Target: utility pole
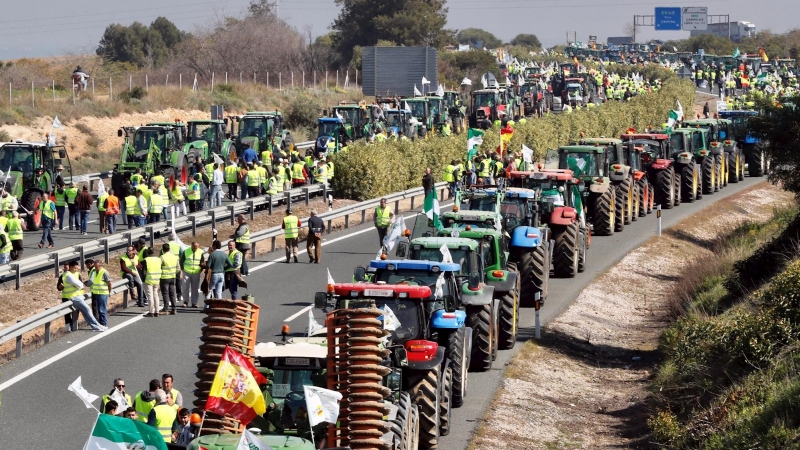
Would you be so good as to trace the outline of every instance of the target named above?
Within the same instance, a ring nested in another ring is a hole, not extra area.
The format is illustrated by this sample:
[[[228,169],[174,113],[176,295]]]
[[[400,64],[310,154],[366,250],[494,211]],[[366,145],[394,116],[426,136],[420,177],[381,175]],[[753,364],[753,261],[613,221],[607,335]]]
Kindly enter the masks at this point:
[[[276,18],[279,18],[279,14],[280,0],[276,0],[276,5],[275,14]]]

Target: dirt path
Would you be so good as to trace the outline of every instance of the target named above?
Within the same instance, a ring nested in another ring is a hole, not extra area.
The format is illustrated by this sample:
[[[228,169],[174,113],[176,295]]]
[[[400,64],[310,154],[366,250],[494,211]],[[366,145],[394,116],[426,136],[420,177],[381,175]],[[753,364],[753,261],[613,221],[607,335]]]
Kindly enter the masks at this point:
[[[717,205],[713,215],[701,213],[686,219],[659,238],[653,238],[631,253],[585,288],[576,301],[544,330],[542,341],[528,341],[507,367],[504,380],[470,445],[469,449],[574,449],[639,448],[647,446],[648,382],[657,361],[656,350],[661,333],[668,323],[668,293],[673,285],[680,281],[683,267],[693,256],[710,252],[705,245],[743,220],[764,221],[771,216],[773,207],[790,202],[791,196],[774,186],[762,183]]]

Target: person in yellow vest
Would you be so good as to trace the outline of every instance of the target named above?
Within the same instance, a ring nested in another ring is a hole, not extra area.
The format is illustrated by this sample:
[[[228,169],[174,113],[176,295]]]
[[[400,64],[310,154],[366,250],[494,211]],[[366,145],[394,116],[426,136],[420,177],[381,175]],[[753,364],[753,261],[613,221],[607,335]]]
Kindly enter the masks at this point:
[[[174,376],[168,373],[162,374],[162,385],[164,390],[168,396],[171,396],[173,403],[179,407],[179,408],[183,406],[183,399],[182,395],[178,390],[174,388]]]
[[[330,181],[334,179],[335,175],[335,166],[332,160],[332,156],[327,156],[326,159],[326,166],[328,170],[327,177],[328,181]]]
[[[238,168],[235,161],[228,161],[226,166],[224,170],[225,176],[225,182],[227,186],[227,192],[226,197],[235,202],[238,198],[237,192],[238,178]]]
[[[259,184],[258,189],[260,194],[265,191],[266,187],[266,183],[268,178],[267,170],[265,164],[255,160],[254,164],[255,168],[258,173],[259,179]]]
[[[202,197],[200,189],[201,174],[196,174],[193,179],[189,183],[187,189],[187,198],[189,202],[189,213],[197,212],[199,209],[199,205],[202,201]]]
[[[155,174],[150,179],[150,184],[157,183],[162,186],[165,184],[165,178],[161,169],[156,169]]]
[[[305,185],[308,180],[308,175],[306,171],[305,164],[295,157],[291,166],[291,171],[292,187],[296,187]]]
[[[383,247],[383,241],[392,222],[394,214],[388,206],[387,208],[387,202],[385,198],[381,198],[379,207],[376,207],[373,217],[373,223],[377,230],[379,239],[379,245]]]
[[[136,303],[138,307],[144,307],[143,284],[138,269],[141,265],[134,246],[128,246],[125,253],[120,258],[120,277],[128,281],[129,298]],[[135,287],[136,292],[133,291]]]
[[[172,443],[172,436],[176,425],[177,411],[167,403],[167,393],[161,389],[155,390],[155,404],[147,416],[147,424],[154,427],[162,436],[165,442]]]
[[[169,304],[169,315],[176,315],[177,295],[177,277],[179,269],[179,258],[172,253],[170,244],[166,243],[162,245],[161,259],[162,263],[161,271],[160,288],[161,294],[164,304],[161,314],[167,314]]]
[[[249,273],[248,266],[246,262],[246,254],[251,248],[250,235],[251,231],[247,223],[243,214],[238,214],[236,220],[238,224],[234,234],[229,237],[234,240],[236,248],[242,255],[241,271],[241,275],[247,276]]]
[[[144,178],[142,174],[142,170],[141,168],[137,168],[135,173],[130,176],[130,179],[132,187],[136,188],[137,186],[141,184]]]
[[[185,199],[186,199],[185,195],[186,187],[182,182],[176,180],[173,186],[169,191],[169,195],[171,199],[174,206],[174,211],[175,217],[185,216],[187,213],[187,209]]]
[[[290,263],[292,256],[295,263],[297,263],[298,259],[297,255],[298,251],[298,246],[297,244],[299,235],[299,231],[302,225],[298,217],[294,215],[291,209],[287,209],[282,224],[282,228],[284,231],[285,245],[286,259],[286,263]]]
[[[160,222],[162,213],[164,209],[165,200],[160,190],[160,185],[156,182],[154,182],[152,192],[150,196],[148,207],[148,223],[156,223]]]
[[[0,265],[8,264],[10,260],[10,254],[13,248],[9,237],[3,228],[0,228]]]
[[[282,166],[284,175],[283,179],[284,183],[284,190],[287,191],[292,189],[292,174],[290,166],[290,163],[288,159],[284,159]]]
[[[124,198],[125,210],[127,222],[128,229],[132,229],[136,226],[135,219],[135,215],[137,207],[138,199],[135,195],[135,191],[129,195]]]
[[[279,187],[282,191],[282,183],[279,183],[275,175],[273,173],[268,179],[266,183],[265,190],[266,188],[266,194],[270,196],[275,196],[278,192]]]
[[[19,214],[16,210],[11,213],[11,218],[7,219],[5,227],[12,247],[10,254],[10,259],[13,261],[20,260],[22,257],[24,249],[23,237],[24,237],[22,220],[19,218]]]
[[[228,264],[225,265],[225,280],[228,290],[230,291],[231,299],[236,300],[238,299],[238,289],[240,282],[240,271],[244,259],[244,255],[240,251],[236,249],[236,243],[232,240],[228,242]]]
[[[79,216],[77,208],[75,204],[75,200],[78,196],[79,192],[77,188],[74,183],[70,183],[69,188],[65,190],[68,210],[68,226],[69,230],[73,230],[73,224],[75,229],[79,229]]]
[[[63,231],[63,222],[65,214],[67,202],[66,191],[63,182],[56,187],[53,194],[53,198],[55,203],[57,214],[58,229]]]
[[[275,174],[275,178],[277,183],[276,188],[276,193],[282,193],[284,190],[286,175],[284,165],[284,159],[279,159],[279,163],[276,167],[274,172]]]
[[[133,207],[134,221],[136,227],[143,227],[146,223],[146,219],[149,213],[148,202],[147,198],[145,194],[146,187],[140,185],[136,188],[135,195],[136,202]]]
[[[97,200],[98,220],[99,230],[101,234],[107,233],[106,220],[105,218],[106,210],[105,202],[109,195],[108,191],[105,191]]]
[[[39,204],[39,208],[41,212],[41,224],[43,232],[40,242],[38,246],[40,249],[44,247],[46,241],[49,248],[54,248],[54,243],[51,232],[56,216],[55,204],[50,199],[48,193],[44,193]]]
[[[253,163],[250,163],[247,169],[246,180],[248,196],[249,198],[253,198],[258,196],[259,192],[260,180],[259,174]]]
[[[133,404],[131,396],[125,392],[125,381],[121,378],[116,378],[113,382],[113,389],[107,394],[102,396],[101,401],[101,410],[105,410],[105,405],[110,401],[112,396],[119,398],[124,398],[123,404],[118,404],[118,415],[120,415],[129,407]]]
[[[203,258],[204,253],[197,241],[193,241],[190,247],[185,249],[180,256],[180,261],[184,276],[182,290],[184,306],[188,306],[191,301],[191,307],[197,308],[201,283],[201,274]]]
[[[157,252],[152,249],[147,248],[144,253],[145,257],[143,263],[144,274],[145,278],[144,283],[146,292],[146,296],[149,302],[149,311],[144,317],[158,317],[159,313],[160,284],[162,271],[162,261]]]
[[[156,398],[155,393],[161,389],[161,382],[157,379],[152,379],[149,383],[149,389],[145,391],[141,391],[135,395],[133,406],[136,412],[137,420],[146,423],[151,411],[156,404]],[[164,397],[166,400],[166,395],[164,392]]]
[[[456,186],[456,182],[458,178],[457,171],[457,160],[452,160],[450,164],[445,167],[443,172],[442,181],[447,182],[449,187],[451,198],[455,195]]]
[[[102,267],[99,259],[95,260],[86,260],[86,265],[90,268],[86,285],[90,287],[93,314],[101,325],[107,326],[107,303],[110,293],[112,285],[111,279],[107,270]]]
[[[86,304],[85,299],[84,285],[80,278],[80,269],[78,261],[73,261],[69,263],[69,270],[64,277],[62,295],[70,300],[75,308],[81,312],[87,324],[95,331],[101,332],[107,330],[107,327],[99,324],[92,313],[91,308]]]

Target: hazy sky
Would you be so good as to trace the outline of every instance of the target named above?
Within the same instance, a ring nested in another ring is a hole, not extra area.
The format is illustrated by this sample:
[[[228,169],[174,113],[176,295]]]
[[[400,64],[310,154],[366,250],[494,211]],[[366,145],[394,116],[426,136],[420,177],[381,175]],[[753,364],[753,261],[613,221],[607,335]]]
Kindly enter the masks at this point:
[[[775,32],[784,32],[800,25],[797,20],[798,0],[693,0],[689,1],[619,0],[449,0],[448,27],[456,29],[475,27],[486,29],[507,42],[518,33],[534,33],[547,46],[565,43],[567,32],[577,31],[579,41],[587,41],[589,35],[595,35],[604,43],[607,36],[621,36],[626,24],[632,22],[634,15],[653,15],[655,6],[707,6],[710,14],[729,14],[732,21],[745,20],[754,23],[759,31],[769,29]],[[1,0],[0,31],[0,60],[25,57],[57,56],[68,52],[93,53],[106,26],[111,23],[131,24],[134,20],[147,24],[162,15],[176,23],[179,28],[189,31],[208,23],[220,15],[240,15],[245,9],[250,0],[223,0],[212,2],[197,0],[83,0],[75,2],[56,0],[31,0],[23,1]],[[280,0],[280,16],[301,31],[310,29],[314,36],[326,33],[331,22],[339,13],[333,0]],[[652,27],[637,30],[637,38],[675,39],[688,37],[688,32],[655,32]]]

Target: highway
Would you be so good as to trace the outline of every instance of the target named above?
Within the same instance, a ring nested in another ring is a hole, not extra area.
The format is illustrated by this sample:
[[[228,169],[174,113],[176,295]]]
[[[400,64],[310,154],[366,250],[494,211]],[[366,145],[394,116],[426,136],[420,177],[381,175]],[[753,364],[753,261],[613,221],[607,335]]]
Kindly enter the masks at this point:
[[[178,316],[142,317],[143,309],[133,308],[116,314],[110,318],[110,330],[104,333],[94,333],[84,330],[73,333],[1,367],[0,448],[29,448],[33,442],[39,448],[81,448],[91,431],[95,413],[83,405],[66,387],[78,376],[82,376],[84,388],[98,396],[108,393],[115,377],[123,377],[131,397],[146,388],[149,380],[170,372],[175,378],[175,387],[183,393],[185,404],[191,404],[202,314],[197,310],[180,311]],[[350,281],[354,267],[367,262],[378,251],[377,234],[371,226],[367,225],[328,235],[325,241],[321,265],[309,264],[306,254],[300,256],[300,264],[283,264],[283,251],[263,256],[250,263],[251,273],[247,280],[262,310],[258,337],[261,342],[279,339],[281,325],[288,322],[294,333],[303,334],[315,292],[325,288],[327,267],[336,281]],[[625,227],[625,231],[610,237],[595,237],[588,255],[587,271],[572,279],[551,279],[549,298],[540,315],[545,325],[568,307],[586,285],[629,252],[654,235],[656,222],[654,214]],[[440,449],[464,449],[501,380],[503,369],[513,355],[514,351],[501,351],[492,371],[484,373],[470,373],[469,392],[464,406],[453,411],[451,435],[441,438]],[[665,228],[721,199],[755,185],[764,179],[746,178],[744,182],[731,184],[721,191],[692,204],[683,204],[676,209],[663,211],[663,224]],[[522,309],[519,340],[523,341],[533,335],[534,314],[532,309]],[[315,318],[321,322],[324,314],[315,310]],[[49,282],[45,289],[55,288]]]

